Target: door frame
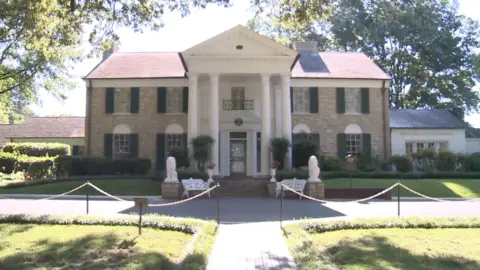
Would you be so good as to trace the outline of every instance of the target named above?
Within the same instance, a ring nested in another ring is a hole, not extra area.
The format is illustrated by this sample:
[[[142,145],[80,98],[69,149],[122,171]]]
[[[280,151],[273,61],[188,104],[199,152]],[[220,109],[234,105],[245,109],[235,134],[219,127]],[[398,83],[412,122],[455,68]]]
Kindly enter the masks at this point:
[[[247,173],[247,139],[237,138],[231,138],[229,141],[229,157],[230,155],[229,161],[230,175],[246,175]],[[236,143],[234,142],[239,142],[243,143],[244,153],[244,162],[243,160],[244,166],[244,171],[242,172],[235,172],[233,171],[232,162],[232,157],[231,152],[232,148],[231,147],[232,143]]]

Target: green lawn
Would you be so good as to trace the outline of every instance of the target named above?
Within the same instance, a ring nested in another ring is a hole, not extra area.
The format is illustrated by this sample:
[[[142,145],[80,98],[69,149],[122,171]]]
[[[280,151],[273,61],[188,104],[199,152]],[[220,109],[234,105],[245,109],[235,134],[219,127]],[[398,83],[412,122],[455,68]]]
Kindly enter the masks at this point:
[[[103,190],[113,195],[122,196],[136,195],[151,196],[160,195],[161,191],[161,183],[150,180],[142,179],[103,179],[101,180],[90,180],[91,183]],[[18,188],[2,189],[0,187],[0,194],[60,194],[68,191],[86,182],[85,180],[73,181],[55,183],[51,183],[27,187]],[[88,192],[92,195],[102,195],[91,187],[85,187],[70,194],[73,195],[82,195]]]
[[[304,242],[302,247],[297,247],[292,253],[295,258],[300,269],[343,269],[347,270],[392,269],[418,269],[422,270],[433,269],[437,270],[466,269],[480,269],[480,229],[366,229],[364,230],[348,230],[311,234],[310,236],[313,241]],[[294,248],[295,237],[291,236],[286,238],[290,249]]]
[[[416,191],[431,197],[456,197],[469,198],[480,197],[480,180],[474,179],[475,180],[458,179],[448,180],[444,179],[440,180],[430,179],[411,179],[407,180],[400,180],[401,183]],[[352,188],[387,188],[394,184],[399,180],[395,179],[358,179],[352,178]],[[331,179],[325,181],[325,188],[348,188],[350,179]],[[417,196],[402,188],[401,191],[401,196]],[[396,197],[396,188],[392,192]]]
[[[193,235],[172,231],[163,231],[158,229],[144,228],[140,237],[136,227],[131,226],[98,226],[72,225],[67,226],[57,225],[42,225],[26,224],[22,225],[0,224],[0,269],[4,270],[11,269],[140,269],[174,269],[182,260],[185,255],[186,248],[193,239]]]

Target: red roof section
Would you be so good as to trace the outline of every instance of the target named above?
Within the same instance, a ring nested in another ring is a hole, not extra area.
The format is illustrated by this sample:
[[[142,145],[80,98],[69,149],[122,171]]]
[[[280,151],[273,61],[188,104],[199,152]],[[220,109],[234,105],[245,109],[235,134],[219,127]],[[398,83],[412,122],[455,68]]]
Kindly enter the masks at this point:
[[[89,79],[107,79],[130,78],[162,78],[185,77],[185,70],[179,53],[173,52],[115,52],[102,62],[84,78]]]
[[[369,58],[364,53],[346,52],[315,52],[313,53],[301,53],[299,58],[292,71],[292,78],[330,78],[361,79],[382,79],[387,80],[391,78]]]
[[[84,137],[85,127],[85,117],[81,116],[68,116],[63,117],[27,117],[23,123],[15,125],[11,125],[12,127],[6,135],[5,138],[30,138],[34,137],[39,138],[51,138]]]

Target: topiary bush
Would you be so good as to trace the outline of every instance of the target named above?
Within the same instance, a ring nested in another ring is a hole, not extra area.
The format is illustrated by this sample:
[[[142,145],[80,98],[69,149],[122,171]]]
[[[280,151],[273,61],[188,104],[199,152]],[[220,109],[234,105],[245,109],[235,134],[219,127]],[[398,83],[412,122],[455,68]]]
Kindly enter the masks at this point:
[[[181,167],[188,168],[189,166],[189,157],[188,148],[184,147],[178,147],[171,149],[168,154],[168,156],[171,156],[175,158],[177,168],[183,168]]]
[[[0,152],[0,172],[6,174],[10,174],[14,171],[16,162],[16,157],[14,154],[10,153]]]
[[[297,168],[308,165],[309,158],[312,156],[316,156],[319,160],[319,156],[316,155],[319,149],[318,145],[315,143],[309,135],[305,133],[297,134],[296,133],[296,137],[292,146],[292,151],[293,167]]]
[[[472,171],[476,172],[480,172],[480,152],[475,153],[471,154],[470,159],[470,167]]]
[[[455,154],[453,152],[445,150],[441,150],[438,154],[435,161],[436,165],[436,169],[440,171],[455,171],[457,162],[457,158]]]
[[[202,171],[206,170],[207,163],[212,145],[215,143],[215,139],[210,136],[206,135],[202,135],[194,138],[193,137],[191,141],[193,149],[193,155],[196,161],[197,161],[198,169]]]
[[[195,179],[202,179],[206,181],[208,178],[208,174],[205,172],[199,171],[198,169],[180,168],[182,169],[177,169],[177,178],[180,180],[192,178]]]
[[[325,170],[328,171],[343,171],[344,167],[344,163],[340,158],[331,156],[327,156],[324,158],[322,158],[324,171]]]
[[[397,155],[390,157],[390,164],[394,165],[397,171],[400,172],[409,172],[413,171],[413,163],[411,159],[407,156],[403,155]]]
[[[3,147],[3,152],[12,153],[16,153],[19,155],[23,155],[41,157],[48,156],[52,157],[62,155],[70,155],[70,146],[66,144],[60,143],[8,143]]]
[[[284,163],[288,149],[291,145],[289,140],[286,138],[273,138],[270,143],[273,159],[275,161],[276,161],[280,170],[284,168]]]
[[[39,160],[31,162],[26,172],[25,177],[26,180],[39,179],[47,177],[50,174],[53,163],[53,162],[54,161],[46,159],[48,160]]]
[[[277,171],[275,175],[275,179],[278,181],[281,181],[285,179],[291,179],[295,178],[300,179],[308,179],[309,175],[308,176],[308,171],[299,169],[295,169],[291,170],[281,170]]]
[[[471,155],[469,154],[458,153],[457,155],[456,153],[456,166],[455,171],[460,171],[464,172],[467,171],[471,171]]]
[[[16,172],[27,172],[27,171],[32,163],[41,163],[50,164],[50,167],[53,166],[53,161],[55,157],[36,157],[32,156],[32,157],[24,155],[21,155],[16,157],[15,173]]]

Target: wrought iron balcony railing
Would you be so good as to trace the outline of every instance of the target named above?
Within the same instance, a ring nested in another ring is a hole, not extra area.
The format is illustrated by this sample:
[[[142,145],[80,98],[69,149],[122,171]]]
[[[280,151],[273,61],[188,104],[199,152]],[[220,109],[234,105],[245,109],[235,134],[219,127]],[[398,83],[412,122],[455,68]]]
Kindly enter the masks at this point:
[[[253,110],[254,108],[254,101],[252,100],[223,100],[223,110]]]

